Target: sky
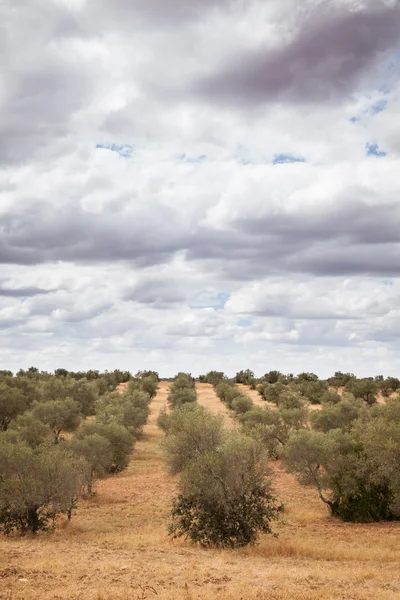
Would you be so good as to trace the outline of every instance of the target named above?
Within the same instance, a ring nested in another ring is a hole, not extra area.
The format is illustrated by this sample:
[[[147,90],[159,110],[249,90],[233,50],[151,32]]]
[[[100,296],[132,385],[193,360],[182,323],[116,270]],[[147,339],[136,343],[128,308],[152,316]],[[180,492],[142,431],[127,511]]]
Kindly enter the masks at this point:
[[[0,368],[79,369],[156,369],[164,377],[182,370],[198,374],[215,368],[230,374],[250,367],[258,376],[272,369],[290,372],[312,371],[325,378],[338,369],[360,375],[400,375],[400,1],[394,0],[111,0],[1,0],[0,5]]]

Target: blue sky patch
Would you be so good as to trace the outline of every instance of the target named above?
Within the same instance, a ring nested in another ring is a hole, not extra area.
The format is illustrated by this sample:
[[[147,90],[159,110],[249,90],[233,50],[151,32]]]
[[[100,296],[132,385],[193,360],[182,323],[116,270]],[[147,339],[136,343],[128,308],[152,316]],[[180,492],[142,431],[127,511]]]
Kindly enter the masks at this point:
[[[380,112],[384,111],[387,105],[387,101],[384,99],[380,99],[371,106],[371,111],[375,116],[375,114],[379,114]]]
[[[253,323],[252,319],[250,318],[242,318],[244,319],[240,319],[237,323],[238,326],[241,327],[245,328],[250,327]]]
[[[295,155],[280,153],[282,154],[276,154],[273,160],[273,165],[282,164],[287,164],[299,162],[305,162],[305,159],[301,157],[293,156]]]
[[[116,143],[109,144],[105,143],[103,144],[97,144],[96,147],[98,149],[105,149],[110,151],[115,152],[125,159],[131,157],[134,152],[134,146],[127,144],[114,144]]]
[[[184,162],[191,163],[201,163],[205,161],[207,157],[206,155],[194,156],[192,157],[188,156],[184,153],[179,155],[178,154],[178,159]]]
[[[387,152],[381,151],[380,152],[378,144],[367,143],[366,146],[367,156],[372,156],[379,157],[379,158],[387,156]]]
[[[212,308],[215,310],[223,310],[227,302],[231,296],[228,292],[222,292],[212,298],[210,304],[196,305],[190,305],[190,309],[198,309],[196,310],[207,308]]]

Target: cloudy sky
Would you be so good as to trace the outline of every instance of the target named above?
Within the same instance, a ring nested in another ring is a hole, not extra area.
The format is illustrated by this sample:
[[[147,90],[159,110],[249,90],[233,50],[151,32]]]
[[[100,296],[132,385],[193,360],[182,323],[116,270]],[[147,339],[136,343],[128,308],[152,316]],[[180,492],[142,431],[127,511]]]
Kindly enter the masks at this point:
[[[396,0],[24,0],[0,0],[0,368],[20,369],[34,364],[41,369],[156,368],[164,377],[183,369],[197,374],[216,367],[230,373],[250,366],[258,375],[275,368],[286,372],[313,371],[325,377],[339,369],[359,374],[400,374],[400,2]]]

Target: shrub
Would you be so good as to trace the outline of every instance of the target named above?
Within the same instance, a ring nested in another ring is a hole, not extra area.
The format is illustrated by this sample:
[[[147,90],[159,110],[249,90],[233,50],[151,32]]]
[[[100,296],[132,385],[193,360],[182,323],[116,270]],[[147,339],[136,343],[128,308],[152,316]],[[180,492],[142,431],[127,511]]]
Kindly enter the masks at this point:
[[[377,384],[371,379],[366,378],[362,379],[355,379],[357,378],[349,380],[345,387],[346,391],[352,393],[356,398],[360,398],[364,400],[367,404],[372,404],[376,403],[376,398],[378,390]]]
[[[215,387],[223,380],[225,379],[225,375],[224,372],[213,371],[209,371],[205,377],[205,382],[209,383]]]
[[[107,423],[97,422],[86,422],[78,431],[76,435],[76,439],[83,439],[89,435],[97,434],[106,439],[110,443],[111,449],[110,460],[104,464],[104,470],[109,473],[121,472],[129,464],[129,460],[135,441],[134,436],[124,427],[114,422]]]
[[[86,466],[84,470],[84,479],[87,487],[87,491],[90,496],[93,492],[93,484],[96,478],[102,477],[110,468],[112,460],[112,450],[111,443],[105,438],[97,433],[93,433],[80,438],[75,438],[69,443],[69,447],[75,455],[84,459]]]
[[[281,395],[286,392],[287,388],[283,383],[279,382],[273,384],[265,383],[260,384],[257,389],[261,397],[267,402],[273,403],[277,404]]]
[[[54,438],[50,427],[35,417],[32,413],[29,412],[19,416],[13,421],[11,423],[7,432],[9,436],[13,438],[17,442],[18,440],[24,442],[29,446],[34,449],[45,443],[53,442]]]
[[[241,396],[236,396],[232,402],[231,406],[235,413],[239,415],[245,413],[249,411],[253,408],[253,402],[250,397],[249,397],[245,395],[239,395]]]
[[[238,547],[255,543],[258,532],[271,533],[271,520],[275,518],[281,509],[276,503],[265,480],[263,471],[260,467],[261,455],[260,449],[254,441],[236,434],[229,434],[224,443],[213,451],[199,454],[194,461],[188,464],[181,481],[181,494],[174,500],[170,533],[175,538],[184,537],[203,546]]]
[[[28,407],[28,402],[23,390],[8,384],[4,381],[0,381],[0,431],[5,431],[13,419],[24,412]]]
[[[327,390],[322,394],[321,399],[321,404],[324,405],[334,405],[340,402],[342,398],[341,397],[337,392],[329,390]]]
[[[305,398],[309,402],[314,405],[321,404],[322,400],[324,394],[328,392],[328,386],[326,382],[320,381],[302,381],[296,385],[296,390],[302,394]]]
[[[325,405],[321,411],[315,411],[311,413],[310,420],[313,428],[317,431],[327,432],[334,429],[340,429],[344,431],[351,431],[354,422],[361,416],[364,406],[358,401],[350,402],[346,400],[341,400],[340,402],[334,405]]]
[[[60,441],[62,432],[72,432],[78,428],[80,421],[80,409],[79,404],[70,398],[64,400],[50,401],[37,404],[33,408],[32,413],[36,418],[49,426],[53,430],[55,443]]]
[[[250,386],[250,385],[254,384],[255,380],[255,376],[253,372],[249,369],[248,369],[240,371],[236,374],[235,378],[235,382],[241,384]]]
[[[151,401],[150,396],[142,391],[135,389],[131,391],[128,390],[125,394],[114,393],[103,396],[98,402],[96,406],[96,420],[104,424],[115,423],[124,427],[133,435],[136,436],[140,434],[144,425],[146,424],[150,411],[149,405]]]
[[[29,532],[34,533],[54,527],[56,517],[61,514],[67,514],[69,518],[79,496],[82,484],[82,472],[85,467],[85,463],[74,456],[61,446],[43,447],[35,450],[23,443],[10,443],[3,436],[0,440],[0,529],[3,533],[8,534],[16,530],[23,534]]]
[[[186,406],[174,409],[168,416],[168,420],[166,424],[166,430],[167,434],[163,442],[163,446],[166,452],[167,462],[168,468],[171,474],[176,474],[180,472],[192,461],[198,456],[214,450],[220,445],[223,437],[223,417],[220,415],[215,415],[195,404],[193,409]]]
[[[180,388],[172,390],[169,394],[167,399],[170,407],[175,408],[183,405],[189,403],[195,403],[197,400],[197,395],[196,390],[191,387],[183,387],[185,388]]]
[[[225,396],[228,390],[231,389],[232,385],[228,382],[220,381],[215,388],[215,392],[218,398],[225,403],[226,399],[225,400]]]
[[[359,522],[369,522],[389,519],[395,516],[395,502],[394,491],[389,478],[389,471],[378,470],[376,461],[379,455],[375,453],[369,455],[361,436],[354,433],[345,433],[337,429],[325,433],[302,430],[292,435],[284,450],[284,456],[288,469],[298,475],[301,483],[315,486],[322,501],[328,505],[332,514],[346,521]]]
[[[253,437],[263,445],[271,458],[279,458],[283,448],[289,439],[291,433],[305,427],[308,419],[308,412],[306,407],[290,409],[275,409],[255,407],[251,410],[238,417],[243,427],[245,432]]]

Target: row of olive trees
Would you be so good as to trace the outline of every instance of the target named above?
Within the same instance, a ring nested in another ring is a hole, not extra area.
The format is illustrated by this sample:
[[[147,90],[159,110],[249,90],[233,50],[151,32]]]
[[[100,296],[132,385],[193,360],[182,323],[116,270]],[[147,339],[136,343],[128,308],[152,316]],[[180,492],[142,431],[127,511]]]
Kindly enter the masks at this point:
[[[35,404],[70,399],[79,404],[79,411],[85,416],[94,415],[94,408],[98,397],[113,391],[120,382],[126,378],[127,374],[114,372],[102,374],[97,377],[83,377],[75,378],[70,375],[52,375],[29,370],[20,372],[15,376],[10,372],[6,371],[0,372],[0,431],[5,431],[11,422],[18,416],[23,414]],[[128,379],[132,379],[130,373]]]
[[[0,433],[0,528],[5,534],[15,530],[22,532],[51,528],[60,514],[66,514],[69,519],[81,494],[92,494],[94,479],[122,470],[126,467],[136,439],[148,418],[150,401],[157,391],[158,380],[153,374],[140,373],[131,380],[124,394],[113,392],[100,395],[94,381],[75,381],[61,376],[43,379],[23,376],[14,378],[22,381],[35,379],[33,387],[29,387],[24,411],[8,421],[6,430]],[[21,389],[12,382],[6,389]],[[88,413],[93,416],[87,420]]]
[[[389,399],[385,406],[373,404],[368,396],[346,392],[341,396],[327,389],[321,397],[322,406],[320,410],[309,411],[305,398],[300,389],[279,383],[269,384],[267,399],[276,406],[252,407],[243,412],[236,410],[234,386],[222,383],[216,387],[216,392],[225,403],[236,412],[245,432],[263,444],[271,457],[281,457],[289,470],[297,475],[301,483],[315,486],[321,500],[329,506],[331,513],[345,521],[366,522],[400,518],[400,479],[398,466],[400,457],[400,397]],[[349,390],[355,387],[346,386]]]

